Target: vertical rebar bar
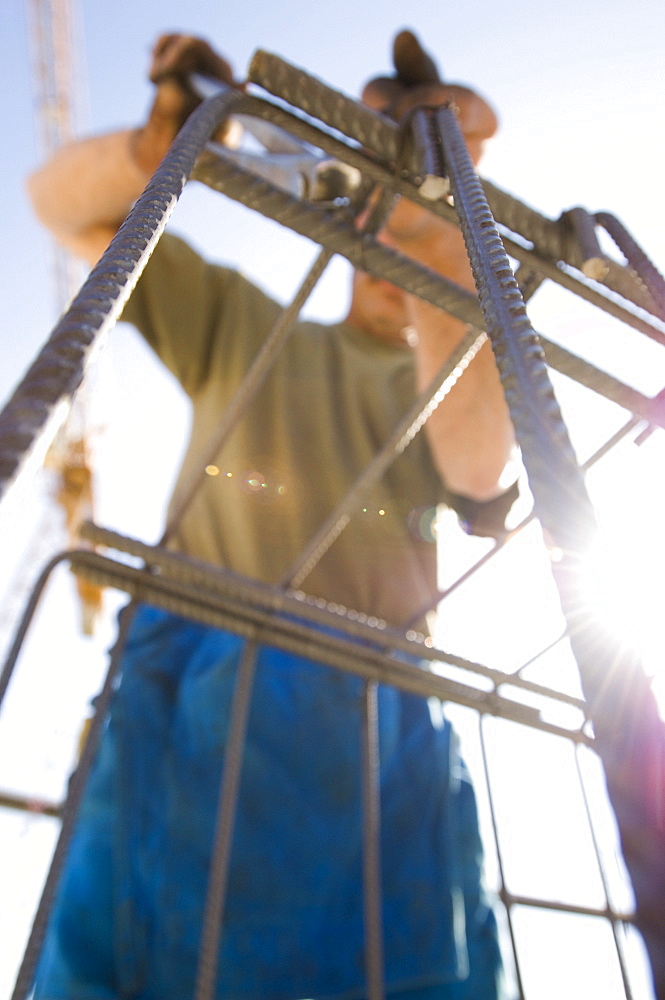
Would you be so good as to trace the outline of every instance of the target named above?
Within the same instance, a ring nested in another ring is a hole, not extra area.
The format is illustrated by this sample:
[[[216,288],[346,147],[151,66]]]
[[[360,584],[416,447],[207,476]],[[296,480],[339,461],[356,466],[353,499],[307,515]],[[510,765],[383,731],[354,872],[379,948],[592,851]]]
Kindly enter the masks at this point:
[[[374,682],[365,681],[363,692],[362,765],[363,837],[363,889],[365,932],[365,962],[368,1000],[384,1000],[385,993],[384,972],[381,873],[381,843],[380,764],[378,718],[378,685]]]
[[[592,810],[590,804],[586,784],[580,764],[580,747],[572,747],[578,779],[582,795],[586,817],[598,866],[599,873],[608,910],[611,909],[611,905],[608,876],[602,856]],[[632,993],[624,956],[619,937],[615,919],[609,919],[618,959],[626,1000],[632,1000]]]
[[[488,755],[484,731],[485,717],[479,715],[478,722],[478,730],[482,757],[484,778],[487,791],[491,822],[494,840],[500,879],[500,889],[503,895],[507,892],[505,877],[505,869],[502,851],[499,839],[498,824],[491,781],[490,782]],[[511,905],[506,902],[505,907],[517,985],[519,993],[519,1000],[525,1000],[525,996],[511,909]]]
[[[595,518],[565,425],[548,376],[544,355],[527,315],[523,300],[481,184],[473,165],[452,106],[442,106],[432,113],[432,123],[443,150],[455,205],[476,284],[487,333],[491,341],[540,521],[558,545],[565,550],[579,551],[585,548],[595,530]]]
[[[246,641],[238,671],[234,692],[219,795],[214,842],[211,858],[207,897],[205,905],[195,995],[195,1000],[213,1000],[216,988],[223,917],[230,859],[245,740],[258,651],[256,641]]]
[[[75,828],[77,816],[97,750],[120,668],[121,657],[124,650],[125,640],[134,614],[135,606],[129,603],[120,614],[120,627],[103,687],[96,701],[94,715],[76,768],[71,778],[66,802],[63,809],[61,829],[27,944],[11,1000],[27,1000],[34,985],[35,974],[46,934],[49,920]]]

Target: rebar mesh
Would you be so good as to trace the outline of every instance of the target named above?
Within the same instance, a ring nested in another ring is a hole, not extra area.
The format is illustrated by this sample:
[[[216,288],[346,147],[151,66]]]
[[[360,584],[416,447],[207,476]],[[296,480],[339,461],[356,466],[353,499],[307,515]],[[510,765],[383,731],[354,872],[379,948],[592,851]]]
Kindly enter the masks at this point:
[[[367,482],[362,476],[347,500],[348,508],[336,512],[279,588],[269,588],[90,525],[87,539],[125,554],[120,560],[86,550],[61,557],[92,579],[198,620],[241,633],[253,644],[268,641],[365,677],[367,686],[364,772],[368,845],[377,841],[374,685],[384,682],[455,707],[474,716],[498,871],[498,891],[505,908],[516,994],[530,997],[518,924],[522,910],[574,914],[604,922],[612,933],[624,995],[633,997],[623,939],[624,929],[633,918],[627,907],[615,905],[581,761],[594,745],[583,696],[527,678],[530,662],[506,670],[448,653],[412,629],[394,630],[359,609],[341,609],[306,595],[307,571],[362,497]],[[516,891],[506,870],[490,749],[494,726],[514,726],[572,749],[602,891],[600,905],[573,903]],[[665,426],[662,400],[647,397],[558,346],[540,341],[527,329],[527,344],[507,346],[519,368],[538,367],[524,382],[512,370],[506,377],[517,424],[525,423],[521,442],[528,453],[537,513],[566,553],[576,552],[594,519],[563,426],[546,390],[539,388],[544,362],[632,413],[629,421],[592,459],[599,462],[622,437],[646,426]],[[475,298],[382,246],[369,235],[359,236],[344,210],[305,204],[227,164],[214,163],[206,155],[196,167],[196,177],[325,246],[320,268],[334,252],[451,312],[474,326],[463,349],[472,348],[483,325],[494,326],[485,309],[485,325]],[[259,99],[237,98],[237,106],[278,122],[365,171],[368,177],[424,204],[412,178],[395,171],[395,127],[331,90],[263,53],[253,63],[251,79],[294,106],[294,115]],[[506,250],[527,268],[532,291],[546,278],[558,281],[659,343],[665,343],[665,333],[654,302],[660,299],[662,285],[639,260],[639,271],[609,261],[604,287],[579,275],[586,254],[571,238],[569,225],[546,219],[485,183],[489,205],[502,227]],[[97,269],[105,301],[93,305],[94,320],[84,317],[85,347],[64,351],[67,378],[36,372],[19,390],[7,413],[10,429],[1,458],[9,482],[44,424],[42,413],[75,389],[89,345],[112,321],[137,273],[127,261],[139,264],[163,227],[167,212],[162,206],[147,235],[128,230],[127,241],[114,245]],[[239,685],[232,770],[220,794],[219,851],[213,872],[196,999],[214,995],[215,945],[221,924],[237,768],[242,752],[243,718],[250,698],[252,653],[247,653],[247,678]],[[233,103],[215,98],[205,104],[183,151],[174,149],[175,166],[166,160],[160,180],[168,176],[169,192],[158,197],[171,206],[204,141]],[[371,1000],[382,996],[380,930],[377,919],[376,857],[368,847],[366,908],[369,946],[368,979]],[[14,995],[16,1000],[28,996],[53,889],[71,823],[69,819]],[[449,374],[444,372],[377,461],[381,468],[395,456]],[[516,531],[435,596],[438,601],[458,594],[488,561],[511,546],[521,532]],[[561,521],[561,498],[541,500],[541,474],[547,480],[554,464],[562,469],[557,479],[573,512]],[[553,646],[571,641],[578,646],[583,674],[587,652],[580,644],[572,615]],[[92,753],[93,743],[78,771],[68,811],[72,815]],[[300,111],[349,137],[351,144],[298,118]],[[1,694],[7,686],[21,644],[17,641],[3,673]],[[435,663],[432,674],[405,661],[406,655]],[[287,312],[277,336],[285,335],[301,304]],[[546,434],[530,446],[534,415]],[[456,216],[444,201],[432,208],[448,219]],[[334,635],[321,632],[321,625],[334,625]],[[458,187],[454,197],[459,208],[464,193]],[[547,657],[549,646],[532,658]],[[20,634],[30,625],[31,608]],[[558,722],[546,721],[552,710]]]

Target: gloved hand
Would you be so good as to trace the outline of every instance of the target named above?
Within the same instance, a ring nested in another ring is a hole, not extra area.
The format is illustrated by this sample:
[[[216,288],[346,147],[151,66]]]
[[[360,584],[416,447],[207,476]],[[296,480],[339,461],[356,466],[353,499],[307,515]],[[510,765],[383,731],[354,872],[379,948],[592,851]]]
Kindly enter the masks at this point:
[[[381,76],[371,79],[364,87],[361,96],[362,101],[370,107],[382,112],[399,121],[413,108],[419,106],[436,106],[451,101],[458,107],[460,125],[474,163],[479,161],[485,141],[496,133],[498,126],[497,117],[490,105],[480,94],[464,85],[442,81],[435,62],[424,50],[415,35],[410,30],[403,30],[396,35],[393,46],[393,59],[395,74],[390,77]]]
[[[232,66],[203,39],[177,34],[166,34],[159,37],[153,49],[149,78],[156,86],[156,94],[145,125],[136,132],[132,151],[137,164],[148,173],[153,172],[167,151],[173,140],[185,121],[200,102],[200,98],[191,87],[188,78],[190,73],[197,73],[214,78],[233,86],[240,86],[234,81]],[[224,136],[216,136],[220,141]]]

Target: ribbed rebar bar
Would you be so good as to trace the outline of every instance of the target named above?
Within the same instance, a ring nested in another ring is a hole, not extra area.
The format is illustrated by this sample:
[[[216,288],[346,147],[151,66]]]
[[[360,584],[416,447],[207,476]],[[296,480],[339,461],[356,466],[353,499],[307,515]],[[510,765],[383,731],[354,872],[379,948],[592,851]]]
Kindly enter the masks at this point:
[[[248,79],[268,92],[356,141],[377,155],[386,163],[394,166],[398,159],[400,148],[399,129],[396,123],[335,90],[302,69],[290,65],[275,54],[260,50],[254,54],[249,68]],[[550,256],[560,260],[562,255],[563,241],[561,229],[555,221],[548,219],[491,185],[487,196],[500,206],[496,216],[513,231],[523,235]]]
[[[551,279],[602,308],[609,308],[613,315],[656,339],[662,334],[607,295],[612,292],[649,313],[660,315],[645,283],[635,271],[608,258],[606,276],[602,285],[580,280],[570,268],[581,270],[583,256],[562,220],[551,220],[486,180],[481,180],[494,217],[502,229],[502,235],[507,251],[517,260],[534,263]],[[423,197],[419,189],[421,171],[415,163],[410,166],[417,173],[411,177],[396,175],[390,152],[395,146],[397,125],[389,119],[375,113],[342,94],[328,88],[328,103],[339,108],[338,115],[353,115],[345,129],[353,138],[356,108],[359,108],[365,139],[369,120],[367,116],[373,116],[371,137],[380,137],[375,145],[360,149],[277,105],[246,95],[239,107],[240,112],[264,119],[356,168],[364,175],[381,183],[390,183],[397,193],[413,199],[449,221],[457,223],[456,211],[443,199],[433,201]],[[301,74],[301,82],[288,88],[295,101],[300,91],[306,92],[309,76],[285,63],[283,72]],[[559,261],[569,265],[568,270],[560,270]],[[324,100],[322,114],[327,106]]]
[[[602,226],[614,241],[625,257],[630,266],[644,283],[656,305],[660,317],[665,319],[665,279],[648,257],[620,220],[610,213],[606,212],[597,212],[594,217],[597,224]]]
[[[201,599],[227,597],[241,606],[253,606],[274,614],[294,617],[316,629],[335,629],[349,639],[383,648],[391,652],[430,662],[441,661],[463,670],[486,677],[497,688],[506,683],[515,684],[515,674],[472,661],[435,647],[431,639],[424,642],[412,630],[402,631],[386,627],[385,623],[358,612],[289,592],[190,559],[178,553],[153,546],[87,522],[82,533],[86,540],[134,556],[157,571],[159,577],[171,579],[200,595]],[[527,680],[518,680],[517,685],[526,691],[583,709],[584,704],[580,699]],[[492,550],[447,590],[437,595],[437,602],[455,589],[456,585],[480,567],[496,550]],[[515,534],[531,520],[531,516],[515,529]],[[621,439],[619,431],[613,438],[613,443]]]
[[[627,308],[625,303],[618,298],[619,293],[606,282],[605,286],[583,279],[569,267],[555,259],[550,259],[531,249],[526,248],[512,239],[502,230],[502,242],[509,255],[555,283],[653,340],[661,345],[665,345],[665,330],[662,323],[658,325],[647,316],[647,312],[654,313],[654,306],[649,298],[649,304],[637,301],[638,295],[633,298],[625,291],[623,297],[645,311],[643,315]],[[610,261],[609,265],[610,273],[615,265]]]
[[[271,204],[268,214],[276,218],[273,210],[275,201],[280,202],[279,220],[314,239],[322,240],[320,229],[322,222],[325,229],[329,230],[329,219],[323,220],[321,211],[304,205],[280,192],[273,190],[264,181],[257,181],[251,186],[252,193],[248,192],[246,179],[241,172],[225,164],[214,168],[217,179],[214,183],[219,184],[220,173],[227,176],[222,182],[225,190],[233,196],[233,184],[228,181],[234,179],[243,189],[242,200],[249,205],[256,195],[260,201],[267,197]],[[362,255],[356,254],[357,234],[337,216],[332,218],[338,230],[338,239],[334,240],[333,247],[356,264],[381,275],[417,294],[422,294],[422,287],[417,289],[418,279],[412,280],[418,272],[411,272],[411,266],[418,269],[418,265],[410,265],[397,255],[397,259],[389,257],[390,251],[384,257],[385,249],[367,239]],[[473,314],[475,304],[470,297],[460,296],[458,290],[448,289],[445,296],[448,300],[445,305],[433,289],[429,287],[426,297],[461,318],[470,319]],[[637,405],[639,413],[646,415],[647,408],[653,408],[653,404],[645,403],[637,393],[631,393],[626,386],[622,396],[632,395],[631,402]],[[573,357],[564,351],[553,346],[550,351],[550,358],[556,358],[560,366],[566,361],[571,362]],[[621,384],[607,376],[602,384],[611,390],[622,390]],[[579,362],[574,369],[577,374],[584,366],[588,384],[591,368]],[[536,442],[536,453],[541,452],[542,439]],[[594,384],[599,385],[603,378],[596,374]],[[456,306],[451,306],[450,294],[457,299]],[[573,370],[570,363],[566,365],[566,373],[571,374]],[[295,215],[299,216],[297,224],[293,225]],[[200,179],[205,179],[205,167],[203,174]],[[609,398],[616,398],[616,391]],[[656,420],[660,420],[660,414],[656,414]],[[547,386],[546,394],[552,390]],[[405,273],[410,276],[404,280]],[[265,211],[265,206],[258,210]],[[425,280],[432,280],[430,275]],[[385,269],[386,260],[389,266]],[[529,332],[535,337],[534,331]]]
[[[292,66],[274,54],[259,50],[253,57],[249,70],[249,80],[268,92],[362,145],[391,167],[397,162],[399,150],[398,126],[386,117],[374,112],[297,67]],[[585,256],[575,241],[570,239],[569,228],[564,221],[550,219],[488,181],[482,181],[484,189],[493,216],[499,224],[529,241],[541,256],[549,258],[550,262],[563,261],[581,270]],[[608,271],[603,282],[608,288],[651,313],[656,309],[649,289],[639,274],[608,260]],[[406,172],[417,170],[417,164],[408,163]]]
[[[0,415],[0,500],[15,479],[60,405],[69,401],[82,381],[85,367],[93,347],[117,319],[171,214],[199,152],[224,115],[229,114],[238,98],[234,92],[213,98],[197,110],[184,126],[168,154],[66,313],[62,318]]]
[[[370,234],[359,234],[349,218],[339,211],[303,202],[262,179],[252,175],[230,163],[221,160],[213,161],[206,157],[197,167],[194,176],[211,187],[344,257],[355,267],[385,279],[469,323],[482,324],[482,317],[475,296],[464,289],[404,255],[381,244]]]
[[[248,71],[248,79],[270,93],[359,143],[363,146],[378,153],[387,161],[394,163],[398,153],[398,130],[394,123],[327,85],[315,77],[301,69],[290,65],[279,57],[262,49],[253,54]]]
[[[482,673],[489,669],[445,652],[419,648],[417,643],[388,644],[383,633],[374,637],[370,647],[349,638],[342,627],[329,634],[296,619],[276,617],[273,613],[221,594],[202,594],[199,588],[115,562],[95,552],[77,551],[67,554],[72,566],[93,581],[122,590],[135,599],[148,601],[173,613],[314,659],[329,666],[421,696],[432,696],[461,704],[579,742],[590,743],[589,737],[584,732],[545,722],[537,709],[510,698],[456,681],[425,669],[418,662],[421,652],[432,653],[427,658]],[[514,682],[512,675],[500,671],[490,670],[501,675],[499,682],[530,691],[531,683],[523,681]],[[570,704],[569,696],[536,685],[537,692],[564,704]],[[393,657],[393,650],[407,653],[408,661],[402,656]]]
[[[637,656],[599,620],[595,596],[589,592],[586,565],[590,542],[595,533],[595,518],[546,374],[542,349],[536,346],[517,287],[452,110],[445,106],[434,113],[439,128],[454,197],[486,321],[514,423],[539,518],[561,551],[561,562],[553,564],[554,575],[595,734],[595,745],[603,763],[611,800],[621,833],[624,855],[636,895],[636,923],[645,940],[652,967],[657,996],[665,996],[665,959],[662,946],[663,895],[653,888],[653,880],[661,877],[662,861],[659,856],[665,843],[665,735],[651,687]]]
[[[636,416],[656,426],[665,427],[665,400],[659,396],[649,397],[557,344],[540,335],[540,341],[547,364],[555,370],[595,393],[631,412]]]
[[[586,547],[595,530],[595,516],[548,375],[544,354],[528,318],[524,304],[481,185],[476,174],[454,111],[445,105],[432,114],[442,144],[454,198],[485,321],[485,328],[491,341],[539,518],[558,546],[567,551],[579,551]]]
[[[102,689],[96,701],[94,716],[90,724],[77,766],[70,779],[67,797],[61,812],[61,829],[43,889],[12,995],[10,1000],[28,1000],[34,985],[35,974],[46,935],[49,920],[73,835],[80,806],[99,743],[118,675],[125,637],[133,615],[133,609],[129,606],[122,611],[119,631]]]
[[[385,995],[383,927],[382,914],[380,775],[378,696],[378,688],[375,682],[365,681],[363,695],[362,738],[362,765],[361,770],[363,813],[363,891],[365,938],[365,963],[367,1000],[383,1000]]]

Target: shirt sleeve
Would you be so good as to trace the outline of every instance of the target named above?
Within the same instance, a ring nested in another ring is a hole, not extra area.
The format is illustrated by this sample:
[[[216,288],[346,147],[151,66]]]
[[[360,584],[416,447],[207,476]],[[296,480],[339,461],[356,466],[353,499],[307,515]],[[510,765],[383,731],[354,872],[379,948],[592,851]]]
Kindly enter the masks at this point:
[[[191,397],[205,380],[213,350],[219,347],[220,319],[236,272],[207,262],[182,240],[166,233],[158,243],[121,317],[123,321],[135,326]]]

